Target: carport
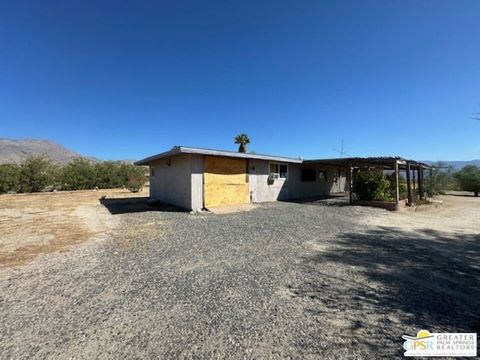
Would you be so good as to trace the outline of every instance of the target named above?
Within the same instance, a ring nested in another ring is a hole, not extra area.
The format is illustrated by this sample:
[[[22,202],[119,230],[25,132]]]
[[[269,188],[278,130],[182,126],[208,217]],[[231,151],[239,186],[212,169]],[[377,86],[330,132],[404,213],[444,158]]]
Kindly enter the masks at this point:
[[[390,171],[394,173],[395,185],[395,199],[394,203],[395,209],[398,209],[401,203],[399,185],[400,184],[399,177],[404,173],[407,186],[407,205],[411,206],[415,204],[417,200],[417,185],[418,187],[418,199],[425,199],[426,195],[425,188],[425,181],[424,170],[431,167],[424,163],[400,157],[351,157],[347,158],[305,160],[303,164],[313,164],[327,166],[337,167],[347,172],[347,177],[350,200],[350,204],[357,202],[355,198],[355,190],[353,184],[354,173],[359,170],[375,170]]]

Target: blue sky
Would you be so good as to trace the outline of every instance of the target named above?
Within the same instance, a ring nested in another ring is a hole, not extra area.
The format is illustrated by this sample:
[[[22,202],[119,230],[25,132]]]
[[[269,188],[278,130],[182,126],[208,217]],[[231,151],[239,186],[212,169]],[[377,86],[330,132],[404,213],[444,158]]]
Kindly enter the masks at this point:
[[[240,132],[247,132],[252,140],[249,151],[310,158],[338,156],[333,150],[344,139],[347,152],[353,156],[398,155],[420,159],[467,160],[480,157],[480,121],[471,120],[473,113],[480,111],[480,0],[445,1],[317,1],[88,1],[0,1],[0,137],[51,139],[81,153],[107,159],[139,158],[168,149],[175,144],[236,150],[232,137]]]

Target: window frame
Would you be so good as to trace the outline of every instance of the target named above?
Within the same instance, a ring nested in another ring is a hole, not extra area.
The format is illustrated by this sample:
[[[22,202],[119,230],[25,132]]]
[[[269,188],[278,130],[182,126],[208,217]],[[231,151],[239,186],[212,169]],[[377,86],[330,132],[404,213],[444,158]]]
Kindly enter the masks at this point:
[[[289,167],[288,163],[278,162],[269,162],[269,177],[273,174],[278,175],[278,177],[275,177],[274,175],[274,180],[287,180],[289,176]],[[280,174],[281,174],[280,170],[280,166],[282,166],[283,164],[286,168],[286,175],[285,177],[281,177]],[[276,166],[278,171],[279,172],[271,172],[271,169],[272,165]]]

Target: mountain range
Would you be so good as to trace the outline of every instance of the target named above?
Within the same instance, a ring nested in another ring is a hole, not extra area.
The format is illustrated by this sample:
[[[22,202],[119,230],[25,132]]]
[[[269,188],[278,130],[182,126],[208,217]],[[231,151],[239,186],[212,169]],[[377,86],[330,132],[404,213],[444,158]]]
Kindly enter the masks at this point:
[[[82,156],[82,155],[67,148],[55,142],[49,140],[31,139],[8,139],[4,138],[0,140],[0,164],[5,163],[20,163],[30,156],[39,155],[47,156],[52,159],[53,162],[59,164],[67,164],[72,158]],[[98,161],[96,158],[87,157],[94,161]]]
[[[14,139],[0,138],[0,164],[5,163],[21,163],[28,157],[34,155],[44,155],[50,157],[55,163],[60,164],[68,163],[71,159],[82,155],[67,148],[53,141],[40,139]],[[454,170],[458,170],[467,165],[475,165],[480,168],[480,159],[476,160],[466,161],[441,161],[446,166],[451,166]],[[427,164],[438,163],[437,162],[426,160],[421,160]],[[91,157],[87,157],[93,161],[99,161],[101,160]],[[122,160],[125,162],[131,163],[135,160]]]
[[[468,165],[474,165],[480,168],[480,158],[479,160],[461,161],[427,161],[429,160],[421,161],[429,165],[434,164],[442,163],[442,166],[449,167],[453,168],[452,169],[452,170],[457,171]]]

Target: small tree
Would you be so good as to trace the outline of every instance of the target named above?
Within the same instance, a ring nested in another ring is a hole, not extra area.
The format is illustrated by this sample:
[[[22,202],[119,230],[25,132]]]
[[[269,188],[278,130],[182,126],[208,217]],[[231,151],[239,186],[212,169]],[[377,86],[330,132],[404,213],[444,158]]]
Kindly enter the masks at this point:
[[[239,144],[239,149],[238,151],[242,153],[246,153],[247,145],[248,144],[250,143],[250,140],[247,134],[242,133],[242,134],[237,135],[234,139],[235,140],[235,144]]]
[[[474,196],[478,197],[480,190],[480,169],[474,165],[467,165],[461,170],[454,174],[455,179],[462,190],[472,192],[474,193]]]
[[[20,166],[16,164],[0,164],[0,193],[6,193],[10,191],[17,192],[20,190]]]
[[[34,156],[26,159],[20,167],[20,181],[19,183],[21,192],[37,192],[43,190],[48,186],[52,186],[55,184],[56,176],[56,168],[53,164],[50,159],[42,156]]]

